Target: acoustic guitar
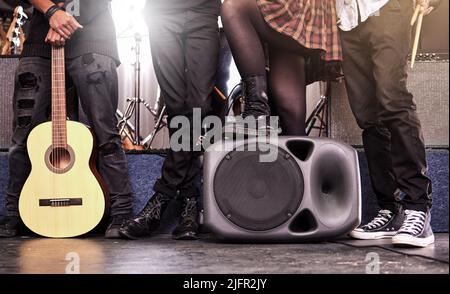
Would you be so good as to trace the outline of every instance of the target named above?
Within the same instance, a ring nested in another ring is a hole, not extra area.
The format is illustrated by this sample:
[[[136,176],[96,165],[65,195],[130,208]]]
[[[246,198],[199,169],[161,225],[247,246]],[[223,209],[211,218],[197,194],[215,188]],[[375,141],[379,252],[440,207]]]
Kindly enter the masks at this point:
[[[19,211],[24,224],[32,231],[42,236],[56,238],[63,238],[79,236],[89,232],[99,224],[105,214],[107,201],[105,199],[106,194],[95,167],[94,137],[88,127],[80,123],[66,120],[66,99],[64,47],[57,47],[53,46],[51,66],[52,74],[52,108],[51,121],[37,126],[31,132],[27,142],[29,157],[32,164],[32,170],[21,192],[19,203]]]

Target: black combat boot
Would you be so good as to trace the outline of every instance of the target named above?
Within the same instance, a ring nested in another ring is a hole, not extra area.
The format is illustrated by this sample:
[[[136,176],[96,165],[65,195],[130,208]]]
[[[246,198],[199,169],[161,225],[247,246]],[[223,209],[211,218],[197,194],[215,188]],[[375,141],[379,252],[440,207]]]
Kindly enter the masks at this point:
[[[226,124],[224,130],[224,138],[227,139],[234,138],[237,134],[241,134],[246,138],[253,137],[270,136],[274,134],[278,131],[278,127],[272,125],[270,118],[270,109],[267,92],[267,81],[266,76],[262,76],[252,75],[242,80],[242,91],[244,99],[244,109],[242,114],[242,118],[237,118],[235,122],[229,123]],[[254,118],[254,120],[249,120],[249,118]]]
[[[199,214],[197,201],[197,197],[190,198],[184,198],[182,208],[181,214],[180,223],[173,232],[173,238],[177,240],[196,240],[198,236],[198,222]]]
[[[25,229],[25,227],[19,216],[6,216],[0,223],[0,238],[10,238],[15,237],[22,233]]]
[[[132,215],[119,215],[111,217],[110,221],[105,233],[105,238],[110,239],[116,239],[121,238],[119,231],[120,228],[125,221],[130,219]]]
[[[243,88],[244,100],[245,104],[244,107],[244,111],[242,115],[245,118],[251,116],[258,119],[259,118],[266,117],[270,116],[270,109],[268,100],[267,89],[267,80],[266,76],[260,76],[254,75],[246,78],[242,80]]]
[[[125,221],[122,225],[119,230],[120,235],[124,238],[131,239],[138,239],[142,237],[151,235],[155,230],[159,228],[161,218],[168,205],[171,200],[169,196],[159,193],[155,193],[154,195],[148,202],[142,211],[133,218]]]

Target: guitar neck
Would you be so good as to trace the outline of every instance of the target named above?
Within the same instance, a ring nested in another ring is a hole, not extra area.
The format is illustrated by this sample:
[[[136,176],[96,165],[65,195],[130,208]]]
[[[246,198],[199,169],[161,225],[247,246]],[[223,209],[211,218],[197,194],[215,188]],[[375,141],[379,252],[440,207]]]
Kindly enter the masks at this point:
[[[67,147],[67,127],[66,120],[67,120],[66,107],[65,63],[64,47],[61,46],[57,47],[52,45],[52,129],[53,133],[52,134],[53,146],[63,148]]]

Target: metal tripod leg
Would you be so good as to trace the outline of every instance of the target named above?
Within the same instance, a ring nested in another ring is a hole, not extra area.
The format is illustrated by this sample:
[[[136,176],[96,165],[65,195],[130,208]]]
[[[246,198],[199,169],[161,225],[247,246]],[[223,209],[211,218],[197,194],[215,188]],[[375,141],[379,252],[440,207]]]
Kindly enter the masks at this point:
[[[136,102],[133,98],[128,101],[130,102],[127,107],[125,111],[126,112],[122,114],[119,110],[116,111],[117,115],[120,119],[118,123],[119,133],[122,136],[126,136],[130,141],[135,142],[135,140],[134,136],[127,131],[127,127],[131,132],[135,132],[135,128],[134,127],[130,122],[130,120],[133,114],[134,114]]]
[[[314,109],[312,113],[309,117],[306,122],[306,133],[309,137],[313,129],[320,129],[320,136],[322,135],[322,131],[327,130],[328,124],[327,120],[328,120],[327,114],[327,108],[331,92],[331,86],[330,82],[321,82],[321,94],[319,101]],[[318,128],[316,125],[317,120],[320,122],[320,126]],[[325,90],[322,89],[325,86]]]
[[[163,120],[166,112],[166,106],[164,105],[157,119],[153,130],[151,134],[146,138],[142,141],[143,145],[147,148],[145,149],[151,149],[152,145],[157,134],[164,126]]]

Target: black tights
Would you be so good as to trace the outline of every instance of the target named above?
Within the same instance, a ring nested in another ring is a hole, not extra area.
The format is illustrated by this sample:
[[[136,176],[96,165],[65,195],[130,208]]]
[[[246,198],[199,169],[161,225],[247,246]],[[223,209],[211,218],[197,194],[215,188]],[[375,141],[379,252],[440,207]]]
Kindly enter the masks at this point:
[[[305,136],[306,102],[305,59],[306,49],[289,37],[277,32],[268,25],[264,19],[255,0],[225,0],[222,9],[222,21],[236,64],[243,79],[252,75],[261,75],[266,76],[266,61],[264,43],[268,45],[270,69],[268,79],[272,101],[277,109],[283,129],[283,135]]]

